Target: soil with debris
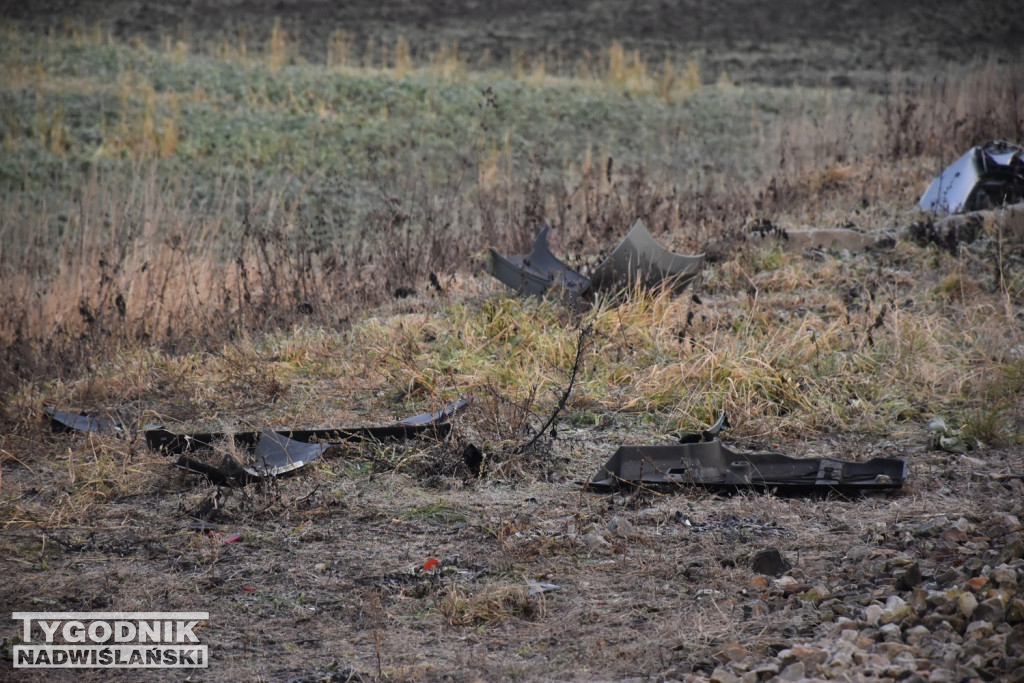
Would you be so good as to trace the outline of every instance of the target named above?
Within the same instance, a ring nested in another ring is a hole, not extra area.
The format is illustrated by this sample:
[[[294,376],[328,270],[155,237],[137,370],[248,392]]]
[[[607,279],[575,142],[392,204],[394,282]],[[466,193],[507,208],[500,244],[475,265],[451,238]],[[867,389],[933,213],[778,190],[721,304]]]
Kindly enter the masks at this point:
[[[930,433],[910,430],[883,444],[829,440],[792,445],[809,454],[860,459],[881,452],[908,457],[912,477],[902,492],[850,499],[709,494],[697,489],[593,493],[579,486],[623,435],[606,424],[559,433],[562,444],[591,453],[553,481],[530,483],[449,476],[424,477],[397,471],[346,475],[359,449],[263,487],[216,488],[199,475],[174,474],[169,460],[136,446],[123,466],[148,481],[138,495],[95,500],[90,526],[46,531],[48,520],[12,525],[5,534],[7,581],[0,590],[3,604],[19,610],[52,611],[154,609],[209,612],[212,617],[199,636],[211,649],[211,667],[192,679],[341,680],[658,679],[734,681],[785,680],[1013,680],[1024,668],[1024,458],[1020,450],[989,450],[982,457],[931,450]],[[67,496],[61,470],[30,463],[5,469],[5,490],[23,490],[25,510],[45,496],[56,506]],[[41,447],[69,460],[117,436],[39,435]],[[58,672],[54,676],[97,681],[106,673]],[[164,678],[164,672],[145,672],[132,678]],[[7,656],[16,629],[7,628]]]

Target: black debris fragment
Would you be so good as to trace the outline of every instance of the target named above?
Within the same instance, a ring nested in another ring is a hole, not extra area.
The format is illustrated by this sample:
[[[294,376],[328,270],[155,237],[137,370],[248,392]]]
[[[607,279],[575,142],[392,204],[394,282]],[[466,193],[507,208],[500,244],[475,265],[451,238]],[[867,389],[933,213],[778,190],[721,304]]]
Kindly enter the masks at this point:
[[[755,573],[765,575],[779,577],[789,571],[792,567],[791,563],[782,555],[778,548],[774,547],[770,547],[757,552],[753,558],[751,564],[751,568]]]
[[[432,271],[429,275],[429,280],[431,287],[435,289],[438,294],[444,294],[444,290],[436,273]]]
[[[554,292],[568,305],[577,303],[590,284],[588,280],[566,266],[551,253],[547,243],[549,227],[545,225],[538,234],[530,254],[506,257],[491,248],[489,272],[496,278],[511,288],[526,295],[539,296]]]
[[[331,447],[341,442],[364,441],[393,441],[427,434],[440,438],[450,433],[451,425],[446,420],[467,404],[466,399],[460,399],[435,412],[416,415],[390,426],[343,429],[277,431],[266,429],[259,433],[247,432],[234,435],[235,444],[253,451],[253,464],[241,466],[228,457],[220,467],[205,463],[193,457],[181,455],[176,464],[177,468],[207,476],[217,486],[239,487],[267,477],[275,477],[296,470],[317,459]],[[152,448],[172,455],[212,447],[213,443],[227,435],[213,433],[191,434],[175,434],[162,429],[146,431],[147,444]]]
[[[484,457],[482,452],[474,444],[470,443],[465,446],[462,458],[464,463],[469,470],[472,476],[479,477],[482,471]]]
[[[408,286],[400,286],[395,289],[394,294],[394,299],[402,299],[417,295],[417,291],[415,288]]]
[[[741,453],[728,448],[718,439],[718,433],[726,423],[724,414],[713,428],[698,435],[685,435],[678,445],[654,446],[621,446],[587,483],[588,487],[597,489],[616,488],[622,485],[691,485],[720,490],[755,489],[794,493],[826,490],[849,491],[900,489],[907,478],[906,461],[899,458],[875,458],[863,463],[845,461],[832,458],[796,458],[777,453]]]
[[[669,251],[656,242],[647,230],[642,221],[638,220],[609,256],[600,264],[589,279],[570,269],[552,254],[547,243],[549,228],[545,225],[538,234],[530,254],[505,257],[492,248],[490,252],[489,272],[503,283],[521,293],[535,296],[554,295],[568,306],[575,307],[590,293],[601,290],[616,291],[638,284],[652,288],[666,282],[675,292],[684,289],[698,274],[704,255],[680,255]]]
[[[275,430],[275,433],[290,440],[307,444],[312,442],[323,441],[332,443],[401,440],[421,435],[430,435],[442,438],[450,432],[450,425],[445,421],[466,404],[466,399],[460,399],[433,413],[424,413],[406,418],[395,424],[379,427],[336,428],[304,430]],[[199,433],[181,434],[162,429],[152,429],[145,432],[147,447],[168,454],[179,454],[192,451],[212,448],[215,442],[228,436],[224,433]],[[256,448],[262,432],[236,432],[232,437],[236,446],[248,449]]]
[[[175,464],[177,468],[193,473],[205,475],[215,486],[222,486],[237,487],[246,485],[250,480],[250,476],[244,470],[234,475],[229,474],[229,470],[235,468],[223,467],[218,467],[204,463],[198,459],[182,455]]]
[[[54,409],[46,406],[43,411],[50,417],[51,430],[56,433],[71,432],[83,432],[87,433],[106,432],[124,432],[124,426],[120,420],[90,416],[83,413],[73,413]]]

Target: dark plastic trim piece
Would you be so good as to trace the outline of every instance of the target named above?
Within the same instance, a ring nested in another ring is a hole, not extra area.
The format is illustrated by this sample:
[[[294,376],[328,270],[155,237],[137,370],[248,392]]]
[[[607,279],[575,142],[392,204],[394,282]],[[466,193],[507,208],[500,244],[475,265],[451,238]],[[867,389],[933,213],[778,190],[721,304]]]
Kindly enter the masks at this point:
[[[665,282],[676,292],[683,290],[699,273],[704,254],[692,255],[682,255],[671,252],[655,241],[641,220],[637,220],[626,236],[597,268],[590,281],[592,290],[615,290],[638,284],[648,287],[656,287]]]
[[[897,489],[902,487],[907,477],[907,462],[900,458],[876,458],[860,463],[830,458],[795,458],[779,453],[743,453],[731,449],[718,440],[718,433],[728,424],[724,413],[712,428],[701,433],[684,435],[679,444],[660,446],[621,446],[587,484],[589,488],[602,489],[618,488],[623,485],[649,485],[653,486],[690,485],[716,489],[735,489],[748,488],[794,493],[828,489],[843,491],[864,491]]]
[[[388,426],[299,430],[273,430],[273,433],[294,442],[307,443],[318,441],[333,443],[402,440],[428,434],[440,438],[448,434],[452,426],[445,421],[468,403],[464,399],[460,399],[435,412],[415,415]],[[227,438],[227,433],[174,433],[164,429],[152,429],[144,432],[148,448],[170,454],[177,454],[211,448],[217,441]],[[236,446],[248,449],[256,448],[269,429],[262,432],[249,431],[232,434]]]
[[[549,228],[546,224],[536,237],[530,254],[505,257],[492,248],[490,250],[490,271],[493,276],[511,288],[523,294],[534,296],[542,296],[556,288],[561,289],[562,299],[568,303],[577,302],[589,286],[588,280],[566,266],[552,254],[547,243]]]

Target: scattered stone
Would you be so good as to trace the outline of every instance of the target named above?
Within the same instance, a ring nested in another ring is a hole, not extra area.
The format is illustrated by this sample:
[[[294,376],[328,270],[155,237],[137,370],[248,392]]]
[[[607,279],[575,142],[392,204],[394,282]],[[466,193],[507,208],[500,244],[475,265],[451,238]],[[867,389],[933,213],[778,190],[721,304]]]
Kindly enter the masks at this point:
[[[907,624],[914,623],[918,620],[917,613],[911,605],[905,603],[890,610],[885,610],[879,622],[884,625],[893,624]]]
[[[927,609],[927,599],[928,591],[922,588],[915,588],[911,594],[909,602],[918,615],[923,615]]]
[[[917,625],[907,629],[904,635],[907,643],[914,646],[919,646],[927,640],[933,633],[927,628],[921,625]]]
[[[773,676],[779,672],[779,666],[774,662],[770,661],[766,661],[752,668],[749,673],[752,673],[762,677]]]
[[[886,610],[889,611],[897,609],[906,605],[906,601],[899,597],[900,596],[893,595],[886,600],[885,607]]]
[[[903,591],[912,589],[922,581],[922,575],[919,563],[915,562],[903,570],[900,570],[894,573],[895,582],[894,589]]]
[[[752,558],[751,566],[758,574],[735,588],[745,596],[739,603],[745,619],[775,616],[787,623],[786,634],[794,643],[760,646],[755,652],[738,643],[721,644],[708,671],[717,666],[712,680],[751,683],[767,680],[897,680],[914,681],[1009,680],[1006,673],[1024,669],[1024,536],[1017,520],[1005,512],[988,516],[972,512],[909,522],[889,522],[883,527],[872,526],[865,539],[879,535],[874,544],[851,547],[834,570],[812,560],[800,569],[769,567]],[[758,557],[786,562],[777,548],[766,548]],[[1024,514],[1024,504],[1007,504],[1013,514]]]
[[[792,658],[810,665],[817,666],[823,664],[828,658],[828,652],[821,648],[802,645],[797,645],[789,650],[791,659]],[[786,660],[780,652],[780,659]]]
[[[1013,598],[1010,603],[1009,607],[1006,612],[1006,621],[1011,624],[1015,625],[1024,622],[1024,599],[1018,598]]]
[[[861,545],[850,548],[847,552],[844,559],[853,562],[859,562],[869,558],[876,552],[877,548],[869,545]],[[936,533],[947,527],[948,519],[946,524],[944,524]],[[924,535],[923,532],[918,532]]]
[[[825,666],[827,668],[846,669],[852,667],[854,663],[852,653],[841,651],[835,653],[828,661]]]
[[[978,639],[987,637],[993,634],[994,630],[992,625],[989,621],[977,620],[968,624],[965,633],[965,638],[970,639]]]
[[[759,574],[774,576],[781,576],[791,569],[792,565],[784,558],[778,548],[774,547],[770,547],[762,550],[755,554],[751,564],[752,570]]]
[[[902,642],[902,632],[900,626],[894,623],[887,623],[879,629],[883,639],[886,642]]]
[[[970,533],[975,530],[975,525],[965,518],[961,517],[952,524],[952,527],[956,529],[965,533]]]
[[[853,642],[859,649],[871,649],[880,638],[880,632],[875,629],[865,629],[859,633],[857,639]]]
[[[1018,581],[1017,576],[1017,572],[1004,563],[994,569],[990,575],[990,580],[994,581],[999,587],[1012,590],[1017,586]]]
[[[915,671],[915,666],[904,663],[895,664],[882,668],[881,672],[886,678],[886,680],[899,680],[910,677]]]
[[[941,613],[950,613],[954,610],[955,600],[958,594],[954,591],[930,591],[926,597],[926,604],[929,608]]]
[[[598,532],[595,530],[587,533],[582,536],[582,541],[589,549],[598,551],[605,550],[610,548],[610,543]]]
[[[966,618],[960,614],[949,614],[931,613],[921,619],[921,624],[932,630],[937,628],[941,628],[944,623],[957,632],[961,632],[966,622]]]
[[[719,667],[715,669],[710,678],[711,683],[739,683],[741,679],[731,672],[723,667]]]
[[[1024,557],[1024,538],[1017,532],[1006,537],[1006,544],[1003,551],[1002,562],[1007,563],[1014,559]]]
[[[804,663],[800,661],[798,661],[789,665],[779,674],[778,679],[785,681],[800,681],[805,678],[805,673],[806,669]]]
[[[959,613],[967,619],[970,619],[978,606],[978,601],[972,593],[966,592],[960,594],[957,603]]]
[[[717,654],[716,656],[720,661],[733,663],[742,661],[750,655],[751,652],[738,643],[731,642],[725,644]]]
[[[824,600],[830,596],[830,590],[823,584],[817,584],[807,591],[804,597],[814,605],[820,605]]]
[[[988,578],[983,576],[979,576],[968,580],[967,583],[971,588],[977,591],[984,587],[988,582]]]
[[[951,528],[941,533],[940,538],[946,541],[959,544],[966,543],[968,539],[967,533],[958,529]]]
[[[637,515],[637,520],[639,523],[654,524],[658,524],[664,522],[667,514],[661,510],[653,508],[649,508],[640,511]]]
[[[626,519],[615,515],[611,519],[607,524],[609,533],[627,539],[634,537],[636,534],[633,524]]]
[[[980,578],[987,578],[977,576],[985,566],[985,562],[980,558],[974,555],[966,560],[963,565],[964,569],[968,571],[972,577]]]
[[[859,634],[852,621],[847,624],[848,628],[841,629],[840,636],[840,641],[843,641],[851,643],[855,643],[859,636]]]
[[[960,642],[960,633],[962,630],[963,621],[958,626],[955,621],[947,620],[942,622],[932,629],[934,633],[946,634],[949,638],[946,638],[947,642]]]
[[[979,603],[973,614],[974,619],[990,622],[994,624],[1002,623],[1005,619],[1005,609],[1003,601],[998,597],[993,597]]]
[[[1006,642],[1007,650],[1017,655],[1024,656],[1024,629],[1012,629],[1007,635]]]
[[[766,615],[770,612],[768,605],[762,600],[748,602],[743,604],[743,617],[746,621],[752,618],[759,618]]]

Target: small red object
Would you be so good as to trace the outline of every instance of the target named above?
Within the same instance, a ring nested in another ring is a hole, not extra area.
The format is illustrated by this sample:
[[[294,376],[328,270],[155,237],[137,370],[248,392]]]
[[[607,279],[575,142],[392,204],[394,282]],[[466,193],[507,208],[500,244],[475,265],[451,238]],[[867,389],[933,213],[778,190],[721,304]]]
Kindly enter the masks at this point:
[[[423,564],[423,571],[428,571],[438,566],[438,559],[431,557]]]
[[[242,539],[242,535],[236,532],[231,534],[225,538],[222,542],[222,544],[229,544],[233,543]]]
[[[257,587],[253,586],[242,585],[242,589],[246,591],[252,592],[257,590]]]

